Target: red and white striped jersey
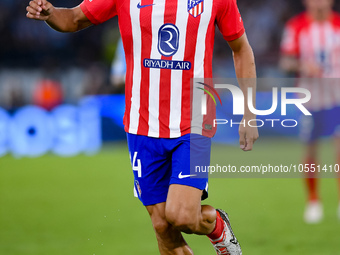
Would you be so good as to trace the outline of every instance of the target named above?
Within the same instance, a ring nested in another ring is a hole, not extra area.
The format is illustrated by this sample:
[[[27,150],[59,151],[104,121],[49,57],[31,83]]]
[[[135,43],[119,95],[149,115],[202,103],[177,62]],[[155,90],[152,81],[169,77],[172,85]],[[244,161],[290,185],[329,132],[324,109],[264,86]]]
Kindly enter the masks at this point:
[[[237,7],[236,0],[84,0],[80,6],[87,18],[94,24],[98,24],[118,15],[119,25],[125,51],[127,68],[126,79],[126,106],[124,118],[125,132],[153,137],[174,138],[190,133],[198,133],[210,137],[214,135],[213,121],[215,114],[204,115],[200,114],[201,108],[196,101],[201,99],[205,92],[201,89],[197,89],[191,82],[193,78],[212,78],[212,64],[213,48],[216,23],[224,38],[228,41],[234,40],[242,36],[244,32],[243,22]],[[215,106],[208,96],[207,104],[209,109]]]
[[[287,22],[283,36],[281,46],[281,50],[282,54],[296,57],[301,62],[310,63],[315,64],[321,68],[322,72],[321,76],[313,77],[315,79],[300,79],[298,86],[306,88],[311,92],[312,98],[309,104],[309,108],[316,111],[324,109],[328,109],[340,104],[340,88],[338,79],[323,79],[326,78],[340,78],[340,14],[333,12],[327,21],[319,22],[312,19],[307,12],[298,15]]]

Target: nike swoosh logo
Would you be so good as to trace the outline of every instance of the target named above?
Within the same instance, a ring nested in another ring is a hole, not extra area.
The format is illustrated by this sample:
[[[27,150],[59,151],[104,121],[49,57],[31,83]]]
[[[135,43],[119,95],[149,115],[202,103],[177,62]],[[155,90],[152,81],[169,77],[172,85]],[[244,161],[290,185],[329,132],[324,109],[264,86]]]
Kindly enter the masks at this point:
[[[193,174],[195,175],[182,175],[182,172],[180,172],[178,176],[179,179],[188,178],[189,177],[193,177],[197,175]]]
[[[155,5],[154,4],[142,5],[141,6],[140,1],[137,5],[138,10],[139,9],[151,6]]]

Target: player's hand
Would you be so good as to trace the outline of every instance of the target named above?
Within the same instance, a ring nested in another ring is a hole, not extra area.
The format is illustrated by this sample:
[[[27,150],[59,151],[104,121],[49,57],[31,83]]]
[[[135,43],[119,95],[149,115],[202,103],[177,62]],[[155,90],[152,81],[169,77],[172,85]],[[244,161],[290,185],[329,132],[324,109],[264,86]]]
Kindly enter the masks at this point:
[[[45,0],[32,0],[26,8],[27,12],[26,16],[31,19],[41,20],[45,21],[49,18],[52,13],[53,8],[52,4]]]
[[[256,127],[252,127],[248,125],[248,120],[244,118],[243,117],[242,123],[245,122],[245,127],[244,125],[240,125],[239,130],[240,139],[239,137],[240,148],[244,151],[251,151],[253,147],[253,145],[258,138],[259,137],[258,128]]]
[[[303,77],[321,77],[323,69],[322,71],[322,69],[319,65],[313,62],[301,62],[300,65],[300,73],[301,73]]]

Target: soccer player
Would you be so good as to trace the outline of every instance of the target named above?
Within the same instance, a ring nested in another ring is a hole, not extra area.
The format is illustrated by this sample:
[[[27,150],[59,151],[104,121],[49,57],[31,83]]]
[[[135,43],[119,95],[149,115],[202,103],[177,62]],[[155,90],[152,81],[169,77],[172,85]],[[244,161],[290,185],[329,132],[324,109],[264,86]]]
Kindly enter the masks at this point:
[[[340,163],[340,95],[339,84],[336,79],[323,79],[326,78],[339,78],[340,74],[340,15],[332,10],[333,0],[304,0],[306,11],[289,20],[286,26],[281,45],[282,56],[280,65],[286,72],[294,72],[303,78],[314,78],[312,79],[305,79],[299,82],[299,86],[302,86],[310,90],[312,97],[309,107],[313,117],[307,117],[303,120],[302,125],[301,135],[306,145],[306,154],[303,162],[310,165],[318,163],[317,154],[318,145],[319,141],[322,136],[333,136],[337,158],[337,162]],[[308,193],[308,201],[304,215],[304,220],[308,223],[317,223],[321,221],[323,217],[323,208],[319,198],[317,187],[317,180],[311,172],[306,181]],[[338,212],[338,216],[340,220],[340,204],[339,202]]]
[[[197,109],[191,106],[191,95],[202,97],[203,90],[192,88],[192,78],[212,78],[212,56],[216,24],[233,51],[236,74],[238,78],[256,78],[255,66],[253,53],[246,36],[242,19],[234,0],[86,0],[73,9],[57,8],[45,0],[32,0],[27,8],[27,18],[46,21],[49,26],[60,32],[73,32],[104,22],[118,14],[120,31],[124,47],[127,67],[125,96],[126,102],[124,121],[128,144],[135,180],[135,193],[149,212],[156,235],[160,254],[192,254],[192,251],[183,238],[181,232],[208,236],[218,254],[242,254],[240,246],[230,226],[228,215],[223,211],[207,205],[201,206],[201,200],[207,196],[207,178],[191,178],[190,165],[209,165],[211,141],[213,133],[212,122],[206,123],[208,116],[200,116],[196,119],[192,118]],[[258,137],[258,129],[247,125],[240,125],[240,146],[242,150],[249,151]],[[255,90],[256,82],[240,82],[241,89],[246,93],[247,88],[251,86]],[[244,121],[255,118],[253,114],[245,107]]]

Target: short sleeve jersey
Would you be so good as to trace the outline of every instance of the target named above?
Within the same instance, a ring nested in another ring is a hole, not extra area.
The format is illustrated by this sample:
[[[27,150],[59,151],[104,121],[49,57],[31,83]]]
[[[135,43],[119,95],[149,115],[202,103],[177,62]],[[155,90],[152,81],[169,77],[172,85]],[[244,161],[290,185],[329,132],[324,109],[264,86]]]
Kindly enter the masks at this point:
[[[340,78],[340,15],[334,12],[330,15],[329,19],[323,22],[315,21],[305,12],[294,17],[288,21],[285,27],[281,44],[281,50],[282,54],[295,57],[302,62],[307,62],[316,64],[322,68],[322,73],[320,78]],[[306,82],[300,81],[298,86],[307,88],[312,93],[312,99],[309,103],[309,108],[315,110],[328,109],[340,103],[340,87],[336,81],[334,85],[332,80],[328,79],[323,82]]]
[[[99,24],[117,15],[125,52],[127,70],[126,77],[126,106],[124,118],[125,132],[153,137],[172,138],[181,136],[190,133],[196,133],[211,137],[215,131],[212,124],[214,114],[205,115],[199,113],[200,109],[194,107],[196,99],[202,98],[202,94],[207,92],[192,85],[191,78],[212,78],[212,63],[215,26],[217,25],[222,34],[228,42],[239,38],[244,34],[243,22],[235,0],[95,0],[84,0],[80,6],[87,18],[94,24]],[[207,102],[208,111],[215,106],[209,96]]]
[[[327,21],[321,22],[313,21],[307,13],[303,13],[288,21],[285,28],[281,45],[281,50],[283,54],[297,57],[299,60],[303,61],[314,62],[319,65],[322,66],[324,71],[323,76],[329,78],[340,77],[340,17],[337,13],[333,13]]]

